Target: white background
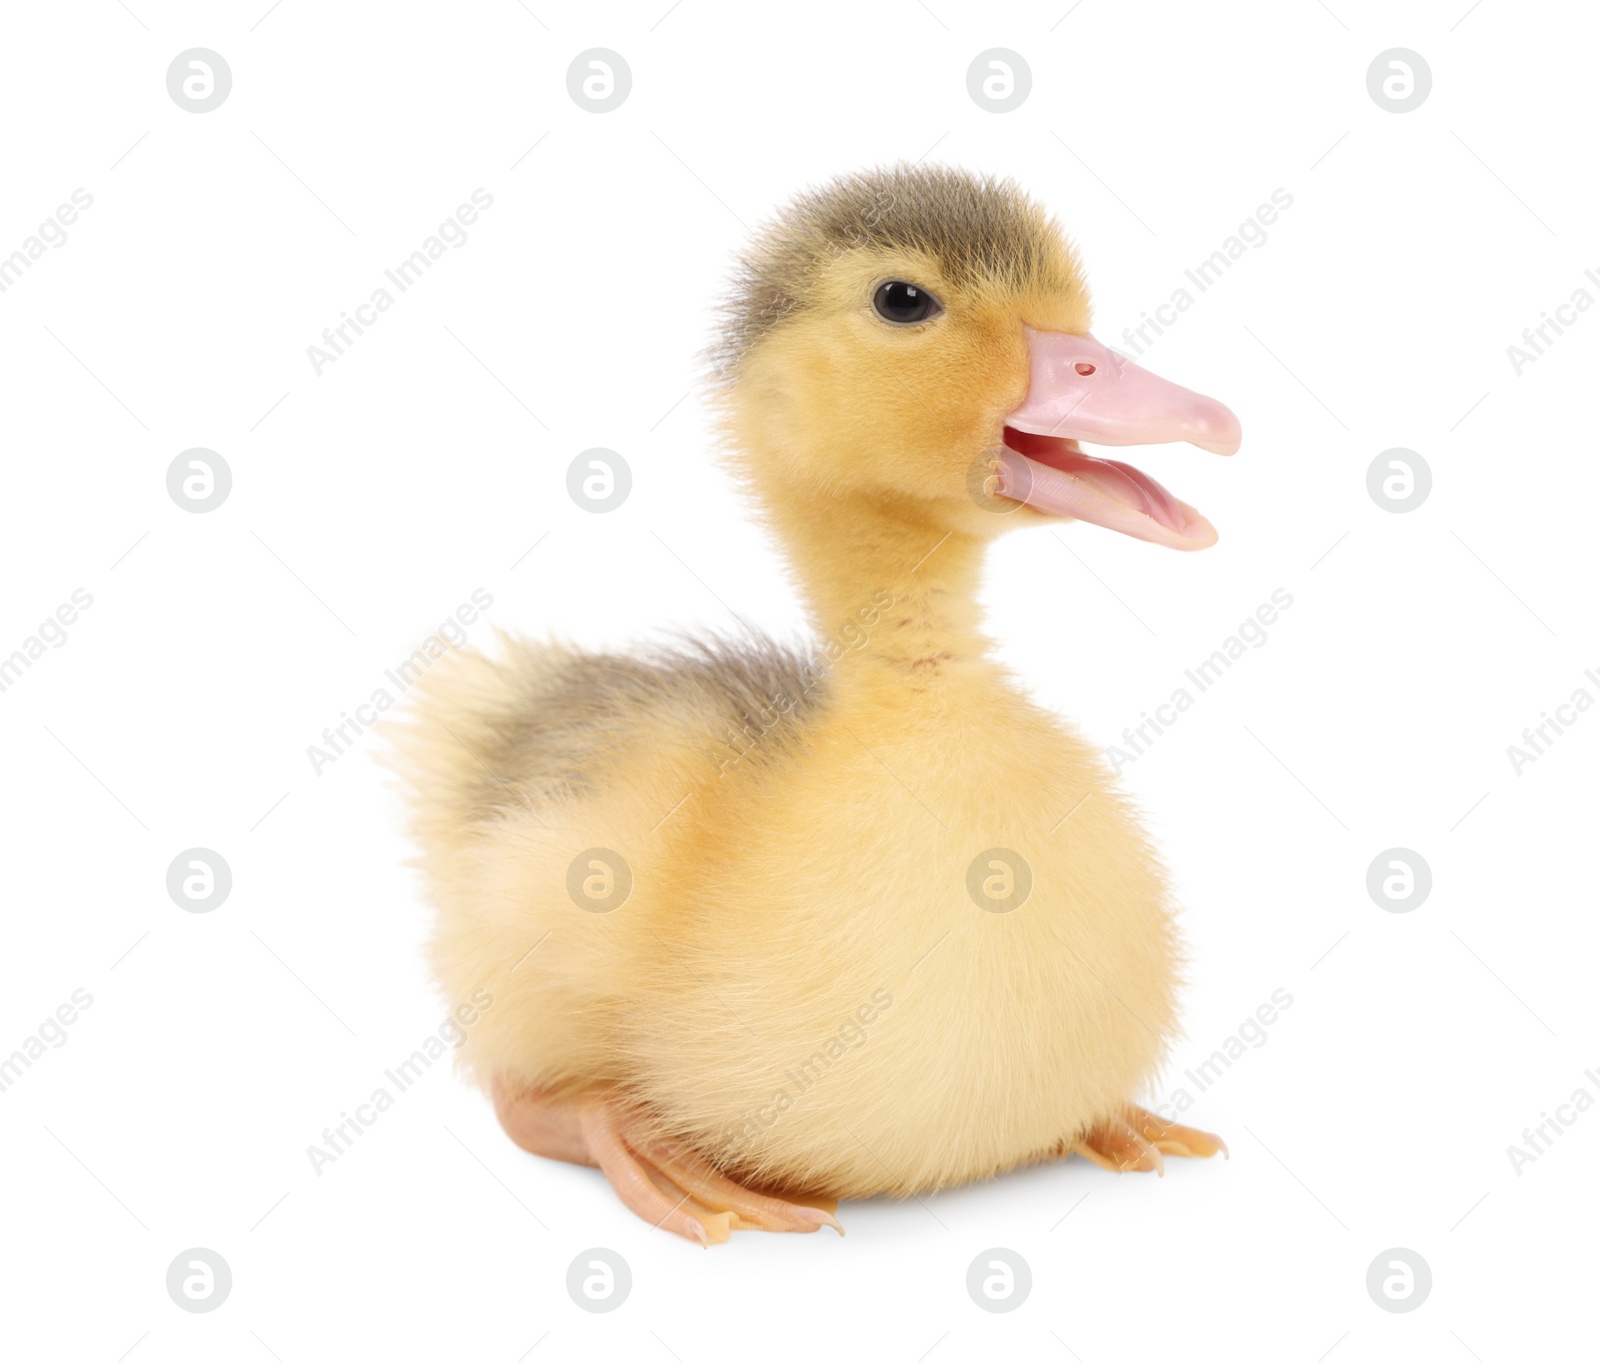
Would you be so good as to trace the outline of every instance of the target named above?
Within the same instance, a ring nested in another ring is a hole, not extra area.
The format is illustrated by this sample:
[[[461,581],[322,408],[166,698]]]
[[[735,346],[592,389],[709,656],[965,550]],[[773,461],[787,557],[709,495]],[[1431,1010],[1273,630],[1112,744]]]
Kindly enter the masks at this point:
[[[1505,750],[1600,664],[1593,600],[1599,314],[1587,313],[1519,377],[1505,349],[1600,269],[1593,154],[1595,18],[1572,5],[1307,3],[837,4],[331,6],[107,1],[8,9],[0,70],[6,148],[0,252],[14,251],[79,186],[95,203],[0,299],[5,446],[0,653],[9,653],[79,587],[94,604],[0,699],[7,848],[0,1056],[82,988],[94,1003],[0,1098],[5,1352],[26,1359],[803,1359],[1527,1359],[1592,1339],[1596,1112],[1517,1174],[1506,1149],[1581,1086],[1596,1094],[1594,779],[1600,715],[1592,710],[1519,776]],[[1040,697],[1108,745],[1279,587],[1295,605],[1126,775],[1174,872],[1192,955],[1183,1040],[1160,1098],[1280,987],[1294,1004],[1187,1115],[1230,1140],[1233,1158],[1118,1179],[1075,1159],[918,1202],[846,1204],[847,1239],[746,1234],[706,1253],[635,1220],[594,1172],[533,1159],[503,1138],[485,1101],[438,1065],[320,1178],[305,1151],[442,1020],[419,956],[428,921],[373,739],[316,775],[305,750],[477,587],[495,598],[481,623],[617,645],[667,626],[729,632],[734,612],[788,638],[801,620],[775,548],[748,520],[713,461],[695,374],[734,248],[789,193],[839,171],[931,156],[1013,176],[1056,211],[1082,248],[1109,344],[1281,187],[1295,203],[1143,360],[1239,412],[1246,444],[1232,461],[1175,446],[1135,455],[1221,530],[1214,550],[1182,556],[1084,525],[1009,537],[993,555],[985,593],[1003,653]],[[479,186],[495,197],[468,237],[319,378],[305,352]],[[566,465],[591,445],[620,450],[635,474],[627,504],[596,517],[567,498]],[[566,1294],[567,1264],[595,1244],[627,1258],[635,1286],[620,1310],[587,1315]],[[1009,1315],[980,1312],[964,1290],[968,1263],[994,1245],[1028,1259],[1033,1296]],[[164,889],[168,862],[194,845],[217,849],[235,881],[220,910],[180,913]],[[182,1313],[164,1291],[167,1264],[192,1245],[223,1255],[235,1285],[212,1314]],[[221,452],[235,481],[220,510],[189,515],[165,491],[168,463],[194,445]],[[1398,845],[1427,859],[1435,886],[1415,913],[1380,912],[1364,888],[1369,862]],[[1428,1260],[1433,1294],[1412,1314],[1379,1311],[1364,1287],[1369,1262],[1394,1245]],[[234,89],[214,113],[179,110],[164,86],[172,57],[196,45],[224,54]],[[1420,452],[1435,482],[1419,511],[1391,515],[1367,495],[1367,465],[1394,445]],[[595,45],[624,55],[634,89],[615,113],[585,112],[567,95],[567,63]],[[1395,45],[1424,55],[1434,89],[1416,112],[1386,113],[1366,92],[1368,63]],[[1026,58],[1034,90],[1015,113],[985,112],[966,94],[967,65],[996,45]]]

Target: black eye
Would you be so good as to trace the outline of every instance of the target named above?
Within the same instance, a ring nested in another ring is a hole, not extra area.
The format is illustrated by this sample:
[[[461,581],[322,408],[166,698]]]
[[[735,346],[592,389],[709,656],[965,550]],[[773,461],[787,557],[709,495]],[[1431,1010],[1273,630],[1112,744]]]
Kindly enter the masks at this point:
[[[920,323],[928,320],[943,310],[932,294],[914,284],[901,280],[892,280],[884,283],[876,290],[873,301],[875,310],[881,318],[892,323],[904,325]]]

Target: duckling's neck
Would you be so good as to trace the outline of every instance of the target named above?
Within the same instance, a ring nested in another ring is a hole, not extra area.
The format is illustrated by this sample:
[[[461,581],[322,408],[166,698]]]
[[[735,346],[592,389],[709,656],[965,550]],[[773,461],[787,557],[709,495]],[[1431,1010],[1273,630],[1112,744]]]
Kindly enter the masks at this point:
[[[928,508],[918,503],[847,493],[831,498],[788,499],[774,515],[776,526],[787,544],[828,666],[842,678],[863,673],[903,673],[906,681],[918,683],[982,660],[991,643],[980,631],[977,597],[985,541],[941,526]]]

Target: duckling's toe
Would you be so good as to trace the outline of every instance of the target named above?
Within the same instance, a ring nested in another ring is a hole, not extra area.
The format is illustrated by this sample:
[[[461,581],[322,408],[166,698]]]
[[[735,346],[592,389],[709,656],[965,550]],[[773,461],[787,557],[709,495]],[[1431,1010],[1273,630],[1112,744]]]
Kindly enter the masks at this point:
[[[653,1225],[704,1245],[725,1243],[733,1230],[746,1229],[807,1233],[827,1225],[844,1234],[833,1214],[837,1202],[812,1198],[810,1204],[785,1200],[746,1188],[720,1173],[704,1156],[682,1142],[651,1136],[638,1111],[602,1092],[564,1099],[497,1080],[492,1086],[499,1120],[517,1145],[535,1154],[599,1167],[625,1205]]]
[[[1163,1153],[1185,1157],[1208,1158],[1221,1151],[1225,1159],[1229,1158],[1228,1147],[1223,1139],[1213,1134],[1166,1121],[1138,1106],[1130,1109],[1130,1118],[1144,1137]]]
[[[645,1135],[638,1117],[623,1105],[602,1099],[585,1108],[581,1122],[591,1153],[625,1204],[646,1220],[704,1245],[725,1243],[734,1229],[810,1233],[827,1224],[844,1234],[831,1208],[794,1203],[746,1188],[717,1171],[704,1157],[683,1142]]]
[[[818,1206],[794,1202],[753,1191],[719,1173],[705,1158],[684,1144],[656,1139],[645,1147],[654,1166],[677,1187],[683,1190],[700,1206],[733,1215],[733,1229],[755,1228],[773,1231],[812,1232],[827,1224],[843,1236],[844,1230],[832,1213],[838,1204],[830,1200]]]
[[[1112,1172],[1157,1172],[1158,1176],[1165,1172],[1161,1151],[1141,1134],[1129,1121],[1115,1118],[1101,1123],[1087,1131],[1072,1148],[1075,1153]]]
[[[1227,1145],[1215,1135],[1166,1121],[1140,1107],[1130,1105],[1123,1115],[1095,1125],[1072,1146],[1073,1151],[1101,1167],[1114,1172],[1156,1172],[1164,1175],[1164,1153],[1185,1157],[1209,1157],[1220,1151],[1227,1157]]]
[[[582,1108],[579,1121],[589,1153],[626,1206],[658,1228],[667,1230],[704,1245],[726,1241],[729,1226],[713,1218],[700,1219],[686,1205],[692,1198],[687,1192],[675,1199],[664,1192],[647,1161],[642,1161],[624,1139],[621,1113],[609,1102],[599,1101]]]

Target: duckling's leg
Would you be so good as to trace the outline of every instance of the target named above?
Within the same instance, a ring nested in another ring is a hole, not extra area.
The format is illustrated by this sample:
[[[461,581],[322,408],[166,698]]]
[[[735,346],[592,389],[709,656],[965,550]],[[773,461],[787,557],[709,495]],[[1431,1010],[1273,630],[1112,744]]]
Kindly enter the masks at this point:
[[[749,1190],[720,1174],[704,1157],[680,1142],[645,1135],[636,1113],[604,1092],[565,1099],[514,1088],[498,1078],[492,1086],[498,1118],[515,1143],[531,1153],[600,1168],[626,1206],[654,1225],[705,1245],[726,1242],[732,1230],[747,1228],[808,1233],[826,1224],[844,1233],[829,1207],[797,1204]]]
[[[1163,1120],[1142,1108],[1130,1105],[1124,1115],[1099,1123],[1088,1131],[1072,1148],[1076,1153],[1113,1172],[1164,1172],[1163,1154],[1207,1158],[1220,1151],[1227,1157],[1226,1143],[1214,1135]]]

